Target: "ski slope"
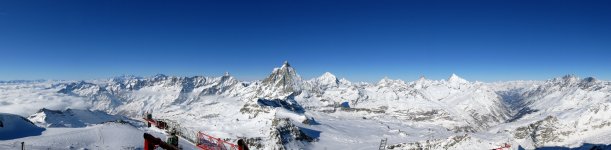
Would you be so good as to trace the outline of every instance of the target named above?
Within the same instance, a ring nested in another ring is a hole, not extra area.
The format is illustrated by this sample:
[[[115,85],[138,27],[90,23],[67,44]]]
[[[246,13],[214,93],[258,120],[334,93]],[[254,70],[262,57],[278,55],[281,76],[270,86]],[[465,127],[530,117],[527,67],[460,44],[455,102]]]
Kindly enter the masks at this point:
[[[127,124],[113,123],[105,123],[85,127],[75,128],[48,128],[40,135],[0,141],[0,149],[17,149],[21,148],[20,142],[25,142],[25,149],[99,149],[108,150],[131,149],[142,149],[144,141],[143,138],[143,133],[149,133],[161,139],[165,140],[167,135],[160,130],[155,128],[137,128]],[[178,144],[185,149],[197,149],[192,143],[181,138]]]

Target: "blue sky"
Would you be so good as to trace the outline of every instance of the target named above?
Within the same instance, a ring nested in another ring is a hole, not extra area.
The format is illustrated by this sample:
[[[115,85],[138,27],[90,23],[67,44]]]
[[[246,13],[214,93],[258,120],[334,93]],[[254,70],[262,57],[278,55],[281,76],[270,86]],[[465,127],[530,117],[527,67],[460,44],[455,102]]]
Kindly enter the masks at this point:
[[[92,79],[126,75],[150,76],[159,73],[181,76],[201,75],[218,76],[227,71],[241,80],[251,80],[262,79],[285,60],[289,61],[303,78],[316,77],[327,71],[354,81],[377,81],[385,76],[397,79],[414,80],[422,75],[432,79],[444,79],[455,73],[469,80],[489,81],[518,80],[542,80],[569,74],[575,74],[582,77],[591,76],[607,80],[611,80],[611,1],[495,1],[359,1],[293,1],[289,0],[275,1],[127,1],[120,0],[79,1],[0,1],[0,80],[31,79]]]

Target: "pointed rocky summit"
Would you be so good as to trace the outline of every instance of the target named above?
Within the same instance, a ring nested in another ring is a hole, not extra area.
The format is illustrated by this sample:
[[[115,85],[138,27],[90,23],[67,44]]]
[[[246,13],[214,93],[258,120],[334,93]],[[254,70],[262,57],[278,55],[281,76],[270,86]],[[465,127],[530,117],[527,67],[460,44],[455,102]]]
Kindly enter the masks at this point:
[[[277,68],[275,68],[271,74],[265,79],[262,82],[264,85],[275,89],[279,89],[280,91],[279,92],[289,93],[296,92],[301,90],[301,80],[300,76],[296,73],[295,69],[292,68],[288,62],[289,61],[285,61],[282,66],[283,67]]]

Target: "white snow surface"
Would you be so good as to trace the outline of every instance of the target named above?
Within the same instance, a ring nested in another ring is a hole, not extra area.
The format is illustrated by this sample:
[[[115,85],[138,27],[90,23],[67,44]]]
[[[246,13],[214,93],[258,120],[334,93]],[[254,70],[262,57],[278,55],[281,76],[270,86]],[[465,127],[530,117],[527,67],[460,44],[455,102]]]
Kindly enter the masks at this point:
[[[0,141],[0,149],[17,149],[21,148],[20,142],[25,142],[25,149],[91,149],[110,150],[133,149],[142,149],[144,141],[143,134],[146,132],[165,141],[167,135],[156,128],[147,128],[139,129],[130,125],[117,123],[106,123],[80,128],[48,128],[39,136],[32,136],[8,140]],[[196,149],[193,144],[181,138],[179,141],[179,145],[185,149]]]

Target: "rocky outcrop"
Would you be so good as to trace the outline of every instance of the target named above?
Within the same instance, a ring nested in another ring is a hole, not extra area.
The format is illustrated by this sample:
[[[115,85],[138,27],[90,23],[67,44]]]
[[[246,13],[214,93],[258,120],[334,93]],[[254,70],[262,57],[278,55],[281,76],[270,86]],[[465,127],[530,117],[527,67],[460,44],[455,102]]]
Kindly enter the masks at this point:
[[[298,127],[293,124],[290,119],[286,118],[282,118],[280,119],[274,119],[272,122],[272,128],[270,136],[274,140],[278,147],[272,149],[290,149],[286,147],[305,147],[311,142],[316,141],[315,137],[310,137],[305,133]]]
[[[555,142],[561,142],[565,139],[562,137],[565,137],[572,133],[572,131],[563,131],[562,124],[559,123],[557,117],[549,116],[544,119],[522,127],[517,128],[513,136],[517,139],[529,139],[533,141],[535,145],[533,146],[537,147],[545,145],[546,143]]]
[[[462,149],[456,146],[464,142],[471,140],[471,137],[467,135],[455,135],[457,136],[452,136],[446,139],[437,139],[421,141],[405,143],[394,144],[385,146],[388,149],[413,150],[424,150],[443,149]]]

